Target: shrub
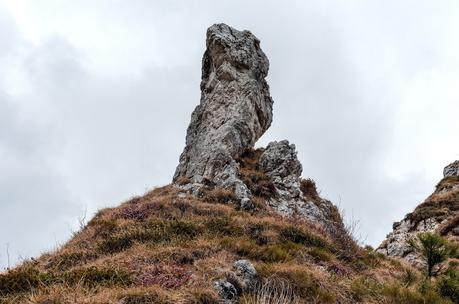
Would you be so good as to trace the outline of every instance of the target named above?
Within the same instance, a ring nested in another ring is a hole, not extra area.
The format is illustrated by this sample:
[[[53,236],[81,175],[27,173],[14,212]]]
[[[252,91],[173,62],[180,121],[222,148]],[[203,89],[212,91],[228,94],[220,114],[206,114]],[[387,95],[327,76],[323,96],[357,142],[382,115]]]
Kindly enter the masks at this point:
[[[258,161],[260,157],[264,150],[258,149],[257,150],[251,149],[246,149],[238,160],[237,160],[240,166],[239,173],[240,178],[248,188],[254,196],[265,198],[271,198],[277,196],[277,191],[274,184],[270,178],[262,171],[258,167]]]
[[[447,270],[445,274],[441,277],[437,283],[437,287],[441,295],[450,299],[455,303],[459,303],[459,271],[453,268],[455,268],[455,267]]]
[[[409,287],[410,286],[416,281],[417,277],[416,272],[411,269],[405,269],[403,273],[402,280],[404,284],[405,287]]]
[[[418,234],[416,239],[410,240],[409,244],[415,251],[419,253],[426,263],[426,273],[429,278],[438,274],[440,270],[439,265],[445,261],[450,257],[456,255],[457,250],[457,246],[451,243],[439,235],[435,233],[426,232]]]
[[[304,196],[309,199],[314,200],[320,199],[319,193],[318,193],[315,181],[309,178],[310,179],[301,179],[300,182],[300,188]]]

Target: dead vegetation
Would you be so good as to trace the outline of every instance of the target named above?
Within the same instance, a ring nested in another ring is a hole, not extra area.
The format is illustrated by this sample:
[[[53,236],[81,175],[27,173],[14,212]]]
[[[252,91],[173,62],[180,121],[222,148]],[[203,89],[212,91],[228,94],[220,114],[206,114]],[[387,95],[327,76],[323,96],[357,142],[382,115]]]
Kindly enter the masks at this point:
[[[243,295],[240,303],[354,303],[359,301],[369,303],[402,303],[394,301],[401,294],[406,297],[415,293],[419,299],[425,299],[422,294],[418,295],[419,280],[414,279],[407,287],[403,281],[403,273],[407,266],[394,265],[392,261],[371,251],[360,248],[350,238],[343,242],[337,242],[337,237],[321,227],[298,219],[290,219],[268,212],[250,213],[238,210],[234,204],[228,204],[233,195],[226,190],[216,189],[205,190],[201,197],[178,195],[179,189],[170,186],[157,189],[141,197],[136,197],[118,207],[102,210],[64,246],[55,252],[45,254],[35,261],[27,262],[5,273],[0,276],[0,303],[188,303],[193,304],[220,303],[213,287],[214,281],[225,276],[234,261],[247,258],[254,264],[263,285],[253,293]],[[274,297],[283,302],[273,302]],[[418,301],[405,303],[425,303]]]
[[[429,218],[436,218],[438,222],[439,222],[445,219],[450,215],[459,211],[459,176],[451,176],[445,178],[438,183],[436,187],[436,191],[430,196],[411,213],[406,216],[411,222],[412,220],[414,228],[422,221]]]

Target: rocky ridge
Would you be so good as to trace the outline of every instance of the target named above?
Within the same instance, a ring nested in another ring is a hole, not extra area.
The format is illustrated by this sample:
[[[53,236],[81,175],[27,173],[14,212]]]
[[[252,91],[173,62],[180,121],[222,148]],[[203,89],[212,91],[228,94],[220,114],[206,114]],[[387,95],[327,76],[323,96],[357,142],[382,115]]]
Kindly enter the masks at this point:
[[[456,161],[443,168],[444,178],[438,183],[434,192],[422,203],[416,207],[414,211],[406,215],[402,221],[393,223],[393,232],[388,234],[386,238],[376,251],[391,257],[397,257],[402,258],[414,265],[422,266],[422,262],[409,245],[409,241],[417,236],[417,234],[424,232],[436,232],[450,239],[458,240],[459,232],[459,161]]]
[[[207,30],[206,49],[202,62],[201,101],[192,114],[190,125],[187,130],[186,143],[173,179],[183,190],[197,194],[202,187],[217,186],[233,191],[243,209],[249,210],[254,208],[253,194],[240,177],[240,164],[236,161],[249,149],[253,149],[256,142],[267,130],[271,124],[273,103],[265,77],[268,75],[269,61],[260,47],[260,42],[250,31],[239,31],[225,24],[215,24]],[[275,187],[275,193],[269,200],[269,205],[281,214],[289,216],[298,215],[319,223],[329,223],[341,225],[341,219],[336,217],[336,208],[328,201],[319,198],[313,201],[306,198],[300,187],[302,166],[297,157],[296,146],[283,139],[283,141],[269,143],[260,156],[255,168],[267,175]]]

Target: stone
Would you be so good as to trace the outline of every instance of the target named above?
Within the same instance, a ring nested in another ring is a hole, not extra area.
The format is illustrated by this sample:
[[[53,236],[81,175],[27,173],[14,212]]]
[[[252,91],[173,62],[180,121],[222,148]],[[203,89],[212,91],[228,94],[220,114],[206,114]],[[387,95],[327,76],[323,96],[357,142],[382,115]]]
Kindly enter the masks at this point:
[[[203,57],[202,66],[201,97],[200,103],[195,109],[192,115],[186,138],[186,145],[173,178],[174,182],[184,179],[189,179],[191,183],[216,185],[234,190],[238,199],[247,201],[251,195],[247,187],[238,177],[238,166],[235,160],[243,153],[245,149],[253,147],[255,143],[271,125],[273,100],[270,96],[269,87],[265,79],[268,73],[269,65],[268,59],[261,49],[259,40],[249,31],[238,31],[225,24],[215,24],[207,30],[206,50]]]
[[[459,175],[459,161],[456,161],[452,163],[445,167],[443,171],[444,177],[447,177],[452,176]]]
[[[231,283],[224,279],[221,279],[214,282],[214,287],[221,298],[227,303],[231,303],[237,298],[238,294],[236,287]]]
[[[275,186],[277,194],[269,200],[269,205],[279,213],[287,216],[298,215],[320,224],[327,224],[329,227],[343,224],[341,223],[333,223],[331,213],[334,207],[329,201],[319,198],[316,201],[306,200],[301,190],[301,180],[302,166],[297,157],[296,148],[294,144],[290,144],[287,140],[270,142],[260,157],[258,164],[259,168],[272,180]]]
[[[257,276],[257,272],[255,268],[252,263],[247,260],[237,260],[233,265],[235,272],[235,277],[239,284],[243,292],[247,292],[254,289],[258,281]]]

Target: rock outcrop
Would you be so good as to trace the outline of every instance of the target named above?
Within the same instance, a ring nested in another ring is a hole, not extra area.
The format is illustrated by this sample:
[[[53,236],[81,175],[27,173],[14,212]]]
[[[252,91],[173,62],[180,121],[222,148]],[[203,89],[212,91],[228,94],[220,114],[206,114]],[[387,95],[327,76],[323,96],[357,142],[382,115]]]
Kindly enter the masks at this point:
[[[258,162],[259,169],[266,173],[273,183],[278,194],[269,199],[268,204],[281,214],[288,216],[296,215],[318,223],[325,224],[326,227],[341,225],[341,218],[336,218],[337,212],[336,207],[330,202],[321,198],[316,194],[312,197],[308,196],[307,190],[302,189],[301,182],[302,166],[297,157],[297,152],[294,144],[291,144],[286,140],[278,142],[271,142],[262,153]]]
[[[260,42],[250,31],[238,31],[225,24],[217,24],[210,27],[207,32],[206,50],[203,58],[201,92],[201,101],[194,111],[187,131],[186,146],[182,154],[174,176],[174,182],[184,178],[196,184],[211,184],[234,189],[239,200],[249,199],[250,194],[247,188],[237,176],[237,164],[235,159],[241,155],[245,149],[253,147],[255,143],[269,127],[272,121],[272,109],[273,101],[270,96],[268,84],[265,79],[268,73],[269,63],[267,58],[260,47]]]
[[[403,258],[412,264],[419,265],[422,263],[421,259],[414,253],[409,244],[409,240],[415,238],[419,233],[426,232],[436,232],[450,239],[458,239],[459,233],[459,161],[456,161],[444,168],[444,177],[438,184],[434,193],[427,198],[423,203],[417,206],[413,212],[406,215],[404,219],[393,224],[393,230],[377,249],[377,251],[391,257],[398,257]]]
[[[207,32],[206,49],[203,59],[201,90],[201,101],[194,111],[187,131],[186,146],[182,154],[173,179],[176,184],[180,184],[182,189],[196,193],[203,187],[212,186],[222,187],[233,191],[243,209],[251,209],[255,206],[252,202],[253,194],[242,180],[238,160],[244,152],[253,148],[255,143],[271,125],[273,101],[270,96],[268,84],[265,80],[269,66],[268,59],[261,49],[259,40],[249,31],[238,31],[224,24],[217,24],[210,27]],[[268,176],[274,186],[276,194],[268,199],[268,204],[281,214],[289,216],[298,215],[318,223],[341,222],[341,218],[336,218],[336,208],[329,202],[318,197],[313,200],[306,198],[301,188],[301,180],[302,166],[297,157],[295,146],[284,140],[270,143],[259,158],[257,168]]]
[[[459,161],[456,161],[452,163],[445,167],[443,173],[444,173],[444,177],[455,176],[455,175],[459,175]]]

